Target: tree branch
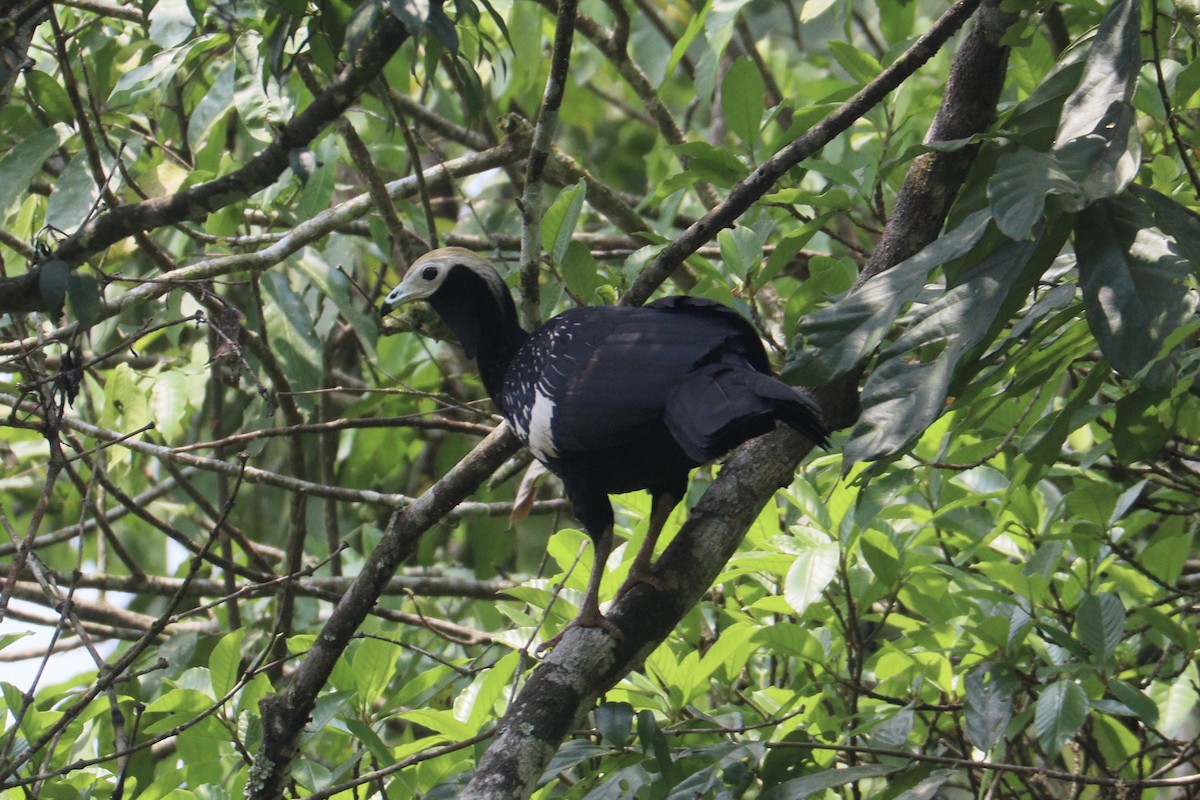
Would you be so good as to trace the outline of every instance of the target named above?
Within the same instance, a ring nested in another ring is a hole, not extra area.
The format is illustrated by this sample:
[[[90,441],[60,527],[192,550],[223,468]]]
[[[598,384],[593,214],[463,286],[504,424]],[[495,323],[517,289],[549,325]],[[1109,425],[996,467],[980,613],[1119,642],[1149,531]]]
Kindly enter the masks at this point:
[[[578,6],[577,0],[563,0],[559,3],[550,67],[537,120],[533,132],[526,168],[524,187],[519,207],[522,223],[520,269],[521,310],[524,323],[531,330],[541,323],[540,305],[539,274],[541,246],[543,179],[550,156],[560,108],[569,77],[570,57]]]

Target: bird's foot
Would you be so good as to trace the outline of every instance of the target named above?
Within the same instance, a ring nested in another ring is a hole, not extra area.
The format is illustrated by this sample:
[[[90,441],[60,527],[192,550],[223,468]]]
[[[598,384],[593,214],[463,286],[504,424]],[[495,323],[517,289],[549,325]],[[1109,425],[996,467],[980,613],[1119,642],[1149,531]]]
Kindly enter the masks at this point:
[[[659,591],[666,592],[667,588],[664,582],[652,572],[651,565],[647,562],[635,560],[631,565],[626,580],[618,590],[615,598],[619,600],[638,584],[647,585]]]
[[[569,623],[557,634],[537,647],[536,652],[539,656],[558,645],[565,634],[573,628],[578,627],[592,628],[597,627],[601,628],[617,641],[621,641],[625,638],[618,626],[597,610],[590,614],[585,610]]]

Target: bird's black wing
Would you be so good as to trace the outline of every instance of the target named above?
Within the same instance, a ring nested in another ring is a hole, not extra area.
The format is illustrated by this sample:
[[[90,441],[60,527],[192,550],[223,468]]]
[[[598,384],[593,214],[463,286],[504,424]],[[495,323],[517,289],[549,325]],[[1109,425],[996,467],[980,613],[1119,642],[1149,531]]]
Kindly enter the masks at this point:
[[[669,397],[664,413],[664,421],[672,436],[692,461],[703,463],[721,455],[748,439],[772,431],[777,419],[791,426],[816,444],[826,445],[827,432],[819,417],[819,409],[813,400],[801,391],[785,384],[776,378],[732,361],[709,364],[693,372],[677,384]]]
[[[671,393],[699,367],[726,357],[749,358],[766,366],[766,356],[752,327],[735,312],[719,304],[693,298],[667,298],[643,308],[591,307],[567,311],[536,332],[527,346],[543,351],[539,390],[545,397],[553,448],[560,454],[595,451],[637,441],[652,427],[660,424]]]

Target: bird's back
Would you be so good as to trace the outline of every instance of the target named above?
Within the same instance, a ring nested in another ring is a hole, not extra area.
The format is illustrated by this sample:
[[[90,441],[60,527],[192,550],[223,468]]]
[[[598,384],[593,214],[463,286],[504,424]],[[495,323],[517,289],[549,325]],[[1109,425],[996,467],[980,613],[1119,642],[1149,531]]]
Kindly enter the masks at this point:
[[[598,306],[568,310],[541,327],[518,352],[507,372],[499,404],[537,457],[554,468],[555,463],[608,451],[625,452],[629,459],[678,461],[683,469],[708,460],[774,424],[773,420],[751,425],[730,428],[720,414],[741,413],[748,407],[744,398],[712,414],[706,410],[727,387],[724,378],[714,383],[712,377],[749,374],[769,376],[769,363],[754,328],[732,309],[711,301],[688,297],[669,297],[641,308]],[[666,428],[672,418],[690,435],[670,437]],[[688,453],[686,458],[656,451],[673,446]],[[794,391],[770,377],[766,379],[785,393]]]

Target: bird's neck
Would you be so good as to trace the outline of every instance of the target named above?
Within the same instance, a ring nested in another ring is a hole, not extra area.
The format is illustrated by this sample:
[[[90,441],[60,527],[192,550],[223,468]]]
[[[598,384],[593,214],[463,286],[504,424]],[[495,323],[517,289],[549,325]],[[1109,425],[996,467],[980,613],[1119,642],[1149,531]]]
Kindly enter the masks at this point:
[[[452,330],[467,356],[475,360],[484,386],[490,397],[499,404],[499,400],[506,370],[522,344],[529,338],[529,334],[520,327],[514,302],[509,295],[495,296],[487,292],[474,292],[450,297],[444,301],[438,294],[431,297],[430,302],[436,312]],[[475,302],[464,302],[463,297],[470,297]]]
[[[498,405],[502,405],[500,399],[506,373],[509,366],[522,344],[529,338],[529,334],[519,325],[514,307],[511,313],[485,326],[476,357],[476,362],[480,377],[488,394]]]

